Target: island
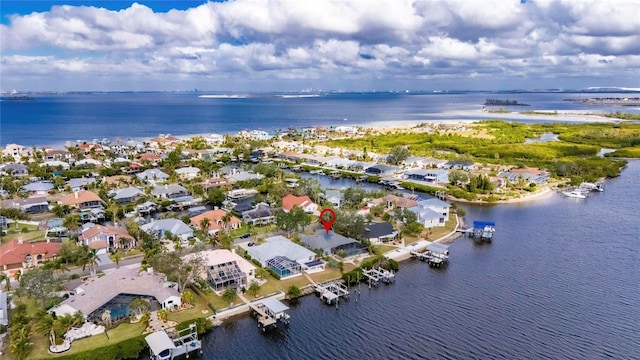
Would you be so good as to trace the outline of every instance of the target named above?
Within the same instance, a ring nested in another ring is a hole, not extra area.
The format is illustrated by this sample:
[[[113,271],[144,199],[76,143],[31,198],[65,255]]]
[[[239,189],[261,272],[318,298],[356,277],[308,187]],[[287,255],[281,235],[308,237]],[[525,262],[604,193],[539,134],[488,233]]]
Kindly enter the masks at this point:
[[[486,106],[531,106],[528,104],[522,103],[518,101],[514,100],[502,99],[495,99],[487,98],[484,104]]]

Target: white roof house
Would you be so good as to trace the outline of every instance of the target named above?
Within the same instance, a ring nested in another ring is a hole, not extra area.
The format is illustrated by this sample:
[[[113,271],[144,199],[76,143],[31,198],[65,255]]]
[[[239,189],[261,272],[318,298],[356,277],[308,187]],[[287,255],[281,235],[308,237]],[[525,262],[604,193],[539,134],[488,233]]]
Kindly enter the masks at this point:
[[[92,165],[98,167],[102,166],[103,165],[101,161],[95,159],[91,159],[87,158],[86,159],[82,159],[75,162],[74,165],[75,166],[83,166]]]
[[[173,308],[181,305],[181,295],[174,287],[167,286],[164,275],[156,273],[141,272],[136,268],[121,267],[102,277],[95,278],[76,288],[76,295],[70,297],[49,311],[59,315],[71,314],[80,311],[88,319],[100,315],[95,312],[102,312],[102,307],[121,294],[148,296],[154,297],[160,304],[162,308]]]
[[[316,254],[304,247],[294,243],[288,239],[282,236],[275,236],[265,239],[264,243],[260,245],[245,248],[252,258],[258,260],[263,266],[267,266],[268,261],[278,256],[285,257],[296,262],[301,265],[311,261],[315,258]]]
[[[53,167],[55,168],[60,167],[66,170],[68,170],[70,167],[71,166],[67,163],[62,161],[54,160],[52,161],[46,161],[40,164],[41,167]]]
[[[426,228],[438,226],[444,226],[449,217],[449,211],[450,205],[444,201],[434,198],[423,200],[418,202],[417,206],[408,208],[417,215],[418,221]]]
[[[140,228],[144,231],[148,233],[154,233],[158,234],[161,238],[164,237],[165,232],[169,232],[171,234],[179,237],[184,242],[193,237],[194,235],[193,229],[183,222],[177,219],[168,218],[170,219],[164,219],[151,222],[151,223],[142,225]]]
[[[160,182],[166,181],[169,177],[169,175],[165,173],[160,170],[153,168],[155,169],[148,169],[144,171],[137,174],[136,175],[139,179],[148,183],[153,184]]]
[[[204,271],[200,274],[202,278],[214,281],[219,279],[211,279],[211,277],[219,277],[223,280],[229,279],[235,276],[242,276],[241,281],[234,285],[248,286],[251,282],[255,281],[255,274],[256,266],[234,252],[224,249],[218,249],[214,250],[207,250],[187,255],[183,258],[188,259],[196,257],[200,257],[203,261],[205,267]]]
[[[176,173],[183,178],[192,179],[198,176],[201,170],[195,167],[184,167],[175,170]]]

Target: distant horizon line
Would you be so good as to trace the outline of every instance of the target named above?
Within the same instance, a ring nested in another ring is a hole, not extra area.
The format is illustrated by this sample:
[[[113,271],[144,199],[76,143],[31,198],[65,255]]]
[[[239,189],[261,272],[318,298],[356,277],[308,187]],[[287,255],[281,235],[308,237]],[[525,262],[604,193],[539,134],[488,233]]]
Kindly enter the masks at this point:
[[[206,90],[202,89],[180,90],[64,90],[28,90],[20,91],[16,90],[4,91],[0,91],[0,95],[5,96],[31,94],[98,94],[129,93],[181,93],[214,94],[325,94],[348,94],[358,93],[371,94],[375,93],[394,94],[429,94],[482,93],[540,93],[544,92],[565,93],[587,92],[591,93],[606,92],[621,92],[631,93],[640,92],[640,88],[624,87],[610,86],[612,87],[592,87],[573,89],[547,88],[535,89],[512,89],[492,90],[488,89],[478,90],[458,89],[412,90],[408,89],[404,90],[321,90],[317,89],[280,91],[274,90],[254,90],[250,91],[240,90]]]

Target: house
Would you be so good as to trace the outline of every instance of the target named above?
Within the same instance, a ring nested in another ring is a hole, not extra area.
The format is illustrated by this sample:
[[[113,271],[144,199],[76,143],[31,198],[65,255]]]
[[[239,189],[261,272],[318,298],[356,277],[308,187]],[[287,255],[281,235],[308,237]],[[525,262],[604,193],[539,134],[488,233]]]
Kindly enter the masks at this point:
[[[181,178],[188,179],[192,179],[196,178],[199,174],[201,170],[195,167],[184,167],[182,168],[176,169],[175,171]]]
[[[527,182],[527,184],[532,183],[539,185],[543,185],[547,183],[550,176],[548,172],[540,170],[536,168],[514,168],[509,171],[503,171],[498,174],[499,177],[506,178],[510,182],[517,182],[521,179]]]
[[[351,134],[357,134],[358,132],[358,131],[357,127],[351,126],[338,126],[334,128],[334,130],[335,132]]]
[[[418,204],[414,197],[410,196],[399,196],[390,194],[385,196],[381,198],[373,199],[368,205],[371,207],[381,204],[385,204],[384,205],[385,210],[392,210],[398,208],[409,208],[417,206]]]
[[[300,153],[292,151],[285,151],[276,155],[277,158],[293,162],[295,162],[299,160],[303,160],[305,158]]]
[[[165,239],[165,234],[168,233],[181,239],[185,244],[189,239],[194,237],[193,229],[183,222],[177,219],[169,218],[154,221],[143,225],[139,228],[149,234],[156,235],[161,239]]]
[[[249,137],[255,140],[267,140],[271,138],[271,137],[266,131],[258,130],[253,130],[249,132]]]
[[[2,156],[10,156],[14,158],[14,161],[19,162],[22,157],[27,157],[31,156],[31,149],[22,145],[16,144],[8,144],[2,151]]]
[[[433,158],[429,158],[413,156],[409,156],[403,161],[403,165],[410,168],[440,168],[448,161]]]
[[[3,200],[0,204],[0,208],[16,208],[21,210],[28,214],[36,214],[45,212],[49,211],[49,204],[47,200],[46,196],[36,196],[23,199],[13,199]]]
[[[155,311],[161,308],[171,310],[176,309],[182,304],[180,294],[173,283],[166,282],[166,276],[152,271],[140,272],[139,268],[132,268],[123,266],[104,276],[95,278],[76,288],[76,294],[71,296],[57,306],[48,311],[59,316],[81,312],[87,322],[102,322],[102,316],[105,311],[110,311],[112,322],[132,316],[129,305],[135,298],[141,298],[149,302],[150,311]]]
[[[156,186],[152,189],[152,193],[155,197],[173,200],[177,202],[181,198],[191,196],[188,190],[182,186],[178,184],[167,184],[165,185],[160,185]]]
[[[264,243],[256,246],[247,246],[245,249],[250,256],[261,264],[261,266],[269,268],[276,272],[282,278],[290,277],[300,275],[302,270],[302,264],[312,262],[315,258],[316,254],[304,247],[296,244],[282,236],[274,236],[266,239]]]
[[[405,179],[412,181],[418,181],[430,183],[448,183],[448,171],[443,169],[418,169],[405,172]]]
[[[368,240],[371,244],[378,244],[393,241],[397,238],[399,233],[393,227],[391,223],[387,222],[375,222],[369,224],[365,229],[364,238]]]
[[[135,245],[135,239],[128,233],[126,229],[122,227],[112,226],[93,225],[81,231],[83,232],[78,236],[78,241],[84,245],[86,245],[90,248],[98,250],[98,254],[106,254],[108,249],[129,248]]]
[[[208,219],[208,225],[207,230],[209,235],[215,234],[221,230],[232,230],[237,229],[241,227],[241,220],[227,212],[219,209],[207,211],[201,214],[190,218],[190,223],[193,227],[200,228],[202,223],[204,219]],[[224,218],[229,214],[229,219],[225,223]]]
[[[157,165],[162,159],[161,157],[155,154],[151,153],[147,153],[140,155],[137,159],[137,161],[142,162],[140,163],[150,164],[154,166],[158,166]]]
[[[256,266],[234,252],[224,249],[218,249],[216,250],[207,250],[185,256],[185,260],[194,257],[198,257],[202,259],[204,267],[201,277],[209,282],[214,291],[221,292],[227,288],[240,289],[247,289],[252,282],[256,281],[255,276]]]
[[[64,196],[59,199],[58,202],[61,205],[66,205],[77,208],[81,210],[93,208],[102,208],[104,204],[102,200],[98,195],[93,192],[89,191],[77,191],[70,194]]]
[[[143,214],[149,214],[149,213],[157,211],[157,206],[154,202],[148,201],[144,202],[144,203],[136,205],[135,210],[140,213]]]
[[[145,196],[145,193],[140,189],[136,187],[126,187],[128,188],[114,190],[110,191],[109,195],[116,203],[121,204],[128,204],[134,202],[141,197]]]
[[[47,242],[36,242],[30,243],[22,242],[19,238],[0,245],[0,267],[2,271],[6,273],[11,277],[18,271],[38,266],[45,262],[46,260],[55,259],[59,253],[61,247],[61,243]]]
[[[443,165],[444,170],[445,169],[453,169],[458,170],[471,171],[475,169],[474,163],[469,161],[453,160],[449,161]]]
[[[261,203],[256,205],[253,209],[243,212],[242,215],[243,221],[248,224],[257,225],[262,225],[276,222],[276,216],[277,210],[271,207],[265,203]]]
[[[206,192],[213,188],[218,188],[226,186],[231,186],[235,183],[234,182],[233,180],[228,180],[224,178],[220,177],[215,177],[207,179],[201,183],[200,184]]]
[[[288,212],[295,206],[299,206],[301,208],[307,213],[316,213],[318,210],[318,206],[314,203],[311,200],[308,196],[297,196],[289,194],[282,198],[282,207],[283,211]]]
[[[326,202],[330,203],[336,208],[341,208],[344,202],[344,195],[341,190],[333,189],[329,189],[325,191],[324,198]]]
[[[380,176],[389,176],[399,171],[399,168],[392,166],[382,164],[378,164],[376,165],[370,166],[365,169],[365,173],[369,175]]]
[[[67,162],[54,160],[55,161],[45,161],[38,166],[43,167],[47,167],[57,169],[69,170],[70,166]]]
[[[365,253],[368,251],[367,247],[363,245],[354,239],[348,238],[334,232],[327,233],[324,229],[320,229],[311,235],[300,234],[300,241],[307,247],[314,250],[321,250],[323,254],[335,254],[344,252],[345,257],[353,256]]]
[[[89,158],[85,158],[77,161],[72,164],[76,167],[79,167],[88,168],[93,167],[101,167],[104,165],[101,161],[94,159]]]
[[[8,164],[0,164],[0,174],[4,174],[15,177],[25,176],[29,174],[29,172],[27,166],[19,163],[12,163]]]
[[[235,182],[243,181],[256,180],[260,180],[264,178],[264,176],[263,175],[245,171],[240,171],[232,174],[228,176],[229,179]]]
[[[408,209],[417,215],[417,221],[421,223],[426,228],[445,226],[446,221],[449,219],[449,211],[450,205],[443,201],[432,197],[431,199],[419,201],[417,206]]]
[[[87,186],[96,182],[96,179],[93,177],[89,177],[85,178],[76,178],[70,179],[67,183],[67,184],[71,190],[71,191],[76,192],[83,190],[87,190]]]
[[[22,188],[23,191],[34,194],[40,195],[44,195],[54,188],[54,185],[52,181],[36,181],[38,182],[34,182],[24,185]]]
[[[155,169],[148,169],[142,172],[135,174],[139,179],[149,184],[154,185],[158,183],[166,181],[169,179],[169,175],[165,173],[160,170],[153,168]]]
[[[56,161],[69,162],[74,160],[73,156],[70,151],[62,150],[55,150],[51,149],[46,151],[43,157],[43,161],[45,162],[50,161]]]

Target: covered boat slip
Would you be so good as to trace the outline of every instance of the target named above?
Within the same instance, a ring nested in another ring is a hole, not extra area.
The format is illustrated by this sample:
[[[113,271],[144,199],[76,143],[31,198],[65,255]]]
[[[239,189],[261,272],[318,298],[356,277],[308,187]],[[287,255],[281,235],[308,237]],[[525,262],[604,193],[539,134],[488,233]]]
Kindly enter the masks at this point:
[[[202,346],[201,342],[197,337],[197,333],[195,323],[189,326],[189,327],[178,332],[177,337],[172,340],[165,331],[157,331],[145,337],[145,340],[149,346],[150,350],[150,360],[169,360],[186,355],[187,358],[190,352],[201,350]]]
[[[495,222],[487,221],[481,221],[475,220],[473,223],[473,228],[469,233],[472,238],[477,239],[483,241],[491,242],[495,231]]]
[[[441,243],[431,243],[426,247],[426,251],[422,252],[415,251],[411,251],[412,256],[428,263],[432,267],[439,267],[442,265],[447,263],[449,258],[449,252],[448,250],[449,246]]]
[[[258,317],[258,325],[264,332],[269,327],[276,327],[278,321],[282,321],[283,323],[288,324],[290,316],[286,312],[289,308],[281,302],[275,298],[269,297],[251,304],[250,305]]]

